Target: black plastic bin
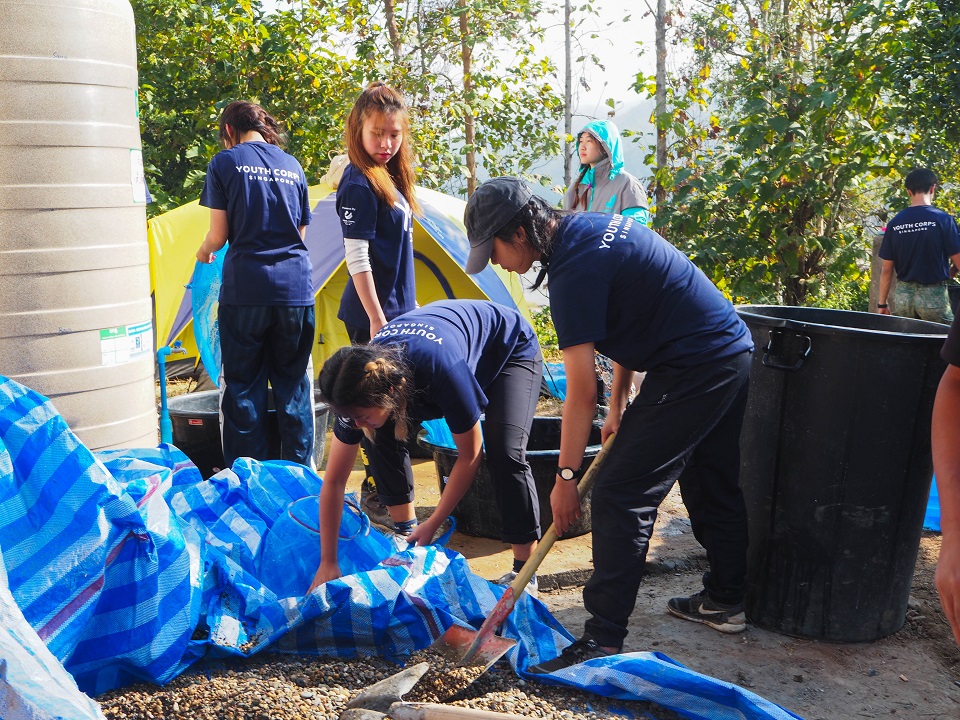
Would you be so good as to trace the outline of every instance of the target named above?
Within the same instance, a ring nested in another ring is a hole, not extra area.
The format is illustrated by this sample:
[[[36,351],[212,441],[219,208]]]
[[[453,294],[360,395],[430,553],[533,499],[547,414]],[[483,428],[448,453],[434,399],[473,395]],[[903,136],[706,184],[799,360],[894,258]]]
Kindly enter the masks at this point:
[[[749,516],[747,616],[756,625],[790,635],[842,642],[872,641],[897,631],[904,623],[931,479],[930,424],[935,391],[945,366],[939,356],[947,325],[884,315],[813,308],[747,305],[736,308],[756,342],[749,397],[741,438],[742,464],[741,480]]]
[[[219,469],[224,469],[224,461],[220,431],[219,408],[219,390],[190,393],[169,398],[167,404],[172,426],[173,444],[185,453],[198,468],[204,478],[208,478]],[[321,466],[324,454],[329,413],[329,407],[317,400],[315,404],[315,440],[314,457],[317,468]],[[280,459],[280,441],[278,425],[271,392],[268,398],[268,455],[270,459]]]
[[[559,456],[561,417],[534,417],[526,453],[537,489],[540,508],[541,530],[545,531],[552,523],[552,510],[550,504],[550,494],[554,486]],[[501,515],[497,506],[487,464],[484,458],[473,484],[451,513],[457,522],[457,530],[471,536],[501,539]],[[442,494],[448,476],[458,456],[457,449],[431,443],[422,437],[417,441],[433,454],[438,476],[438,483]],[[589,492],[583,503],[583,514],[560,539],[583,535],[591,530]],[[594,423],[584,456],[584,469],[588,466],[600,450],[601,424]]]

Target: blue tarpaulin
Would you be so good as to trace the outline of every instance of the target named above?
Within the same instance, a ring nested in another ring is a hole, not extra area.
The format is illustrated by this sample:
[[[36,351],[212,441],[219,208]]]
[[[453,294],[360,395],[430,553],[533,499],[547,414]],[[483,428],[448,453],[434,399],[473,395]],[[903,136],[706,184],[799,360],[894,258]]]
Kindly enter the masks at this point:
[[[92,454],[79,442],[47,399],[0,375],[0,556],[8,574],[0,577],[0,613],[15,627],[4,639],[4,672],[0,672],[0,707],[18,708],[17,720],[102,718],[98,709],[80,691],[92,696],[141,680],[163,685],[203,656],[250,656],[264,649],[342,657],[377,655],[400,660],[426,646],[451,624],[478,628],[504,590],[472,573],[464,557],[444,547],[408,548],[402,540],[381,535],[345,506],[339,553],[353,572],[306,595],[320,550],[315,533],[290,531],[290,508],[319,493],[322,480],[308,468],[292,463],[242,460],[206,481],[186,456],[173,446]],[[616,698],[652,701],[692,718],[785,719],[797,716],[740,687],[695,673],[659,653],[634,653],[598,660],[545,677],[546,682],[560,683]],[[523,593],[502,631],[519,642],[507,656],[518,674],[528,677],[526,667],[554,656],[573,639],[541,602]],[[55,716],[46,711],[55,693],[63,699]]]

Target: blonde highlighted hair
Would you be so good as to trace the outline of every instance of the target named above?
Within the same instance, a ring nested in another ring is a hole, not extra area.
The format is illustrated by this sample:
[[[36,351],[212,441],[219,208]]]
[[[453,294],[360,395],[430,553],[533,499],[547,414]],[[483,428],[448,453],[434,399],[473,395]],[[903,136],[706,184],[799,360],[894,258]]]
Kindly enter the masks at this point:
[[[399,440],[406,440],[411,424],[408,415],[412,386],[412,372],[404,361],[398,348],[371,344],[346,346],[339,349],[324,363],[318,378],[318,386],[322,399],[329,404],[336,414],[343,415],[348,409],[374,407],[388,410],[395,427],[395,437]]]
[[[414,190],[415,186],[414,159],[412,144],[410,138],[410,122],[409,111],[402,95],[394,89],[381,82],[377,81],[370,84],[358,97],[346,121],[344,138],[350,162],[364,174],[378,198],[392,207],[396,201],[398,193],[404,197],[414,214],[421,214],[421,209],[415,198]],[[363,149],[363,128],[366,121],[376,115],[398,120],[402,128],[403,138],[399,151],[382,167]]]

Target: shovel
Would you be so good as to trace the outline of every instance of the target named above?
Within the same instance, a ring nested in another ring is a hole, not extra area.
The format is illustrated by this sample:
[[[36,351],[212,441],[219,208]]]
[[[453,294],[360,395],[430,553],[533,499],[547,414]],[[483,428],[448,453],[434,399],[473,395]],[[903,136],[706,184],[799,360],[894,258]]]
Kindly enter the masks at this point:
[[[517,600],[558,537],[555,526],[551,524],[533,552],[477,632],[454,624],[431,645],[431,649],[443,656],[446,661],[464,667],[483,667],[478,676],[484,672],[514,645],[515,641],[494,635],[497,629],[512,611]],[[578,492],[581,503],[593,484],[595,476],[606,457],[614,438],[613,433],[605,442],[578,484]]]
[[[432,703],[412,703],[403,701],[402,696],[410,690],[429,669],[429,663],[423,662],[405,669],[368,687],[346,704],[346,709],[339,715],[339,720],[382,720],[387,717],[393,720],[525,720],[520,716],[510,714]]]

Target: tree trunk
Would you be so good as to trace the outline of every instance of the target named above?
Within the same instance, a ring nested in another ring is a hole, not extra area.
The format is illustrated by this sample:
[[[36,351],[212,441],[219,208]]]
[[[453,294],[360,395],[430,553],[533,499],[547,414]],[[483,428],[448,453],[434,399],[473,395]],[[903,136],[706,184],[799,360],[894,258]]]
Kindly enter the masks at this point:
[[[565,0],[564,18],[565,28],[565,81],[564,104],[564,177],[565,187],[569,187],[572,179],[572,149],[574,145],[568,140],[572,133],[572,74],[571,65],[572,61],[571,52],[571,0]]]
[[[396,22],[395,13],[394,0],[385,0],[385,11],[386,23],[393,53],[393,59],[394,63],[399,64],[402,53],[402,47]]]
[[[467,6],[466,0],[458,0],[458,5],[462,10],[459,16],[459,21],[461,40],[461,50],[465,112],[464,123],[464,139],[466,151],[466,164],[468,172],[467,181],[467,196],[472,196],[477,186],[475,146],[475,124],[472,107],[473,95],[474,88],[471,74],[472,54],[472,49],[468,41],[470,35]]]
[[[658,207],[666,200],[666,190],[662,184],[662,177],[667,167],[667,151],[666,126],[665,122],[667,85],[666,76],[666,0],[657,0],[656,25],[655,29],[656,57],[655,121],[656,133],[656,172],[655,201]]]

